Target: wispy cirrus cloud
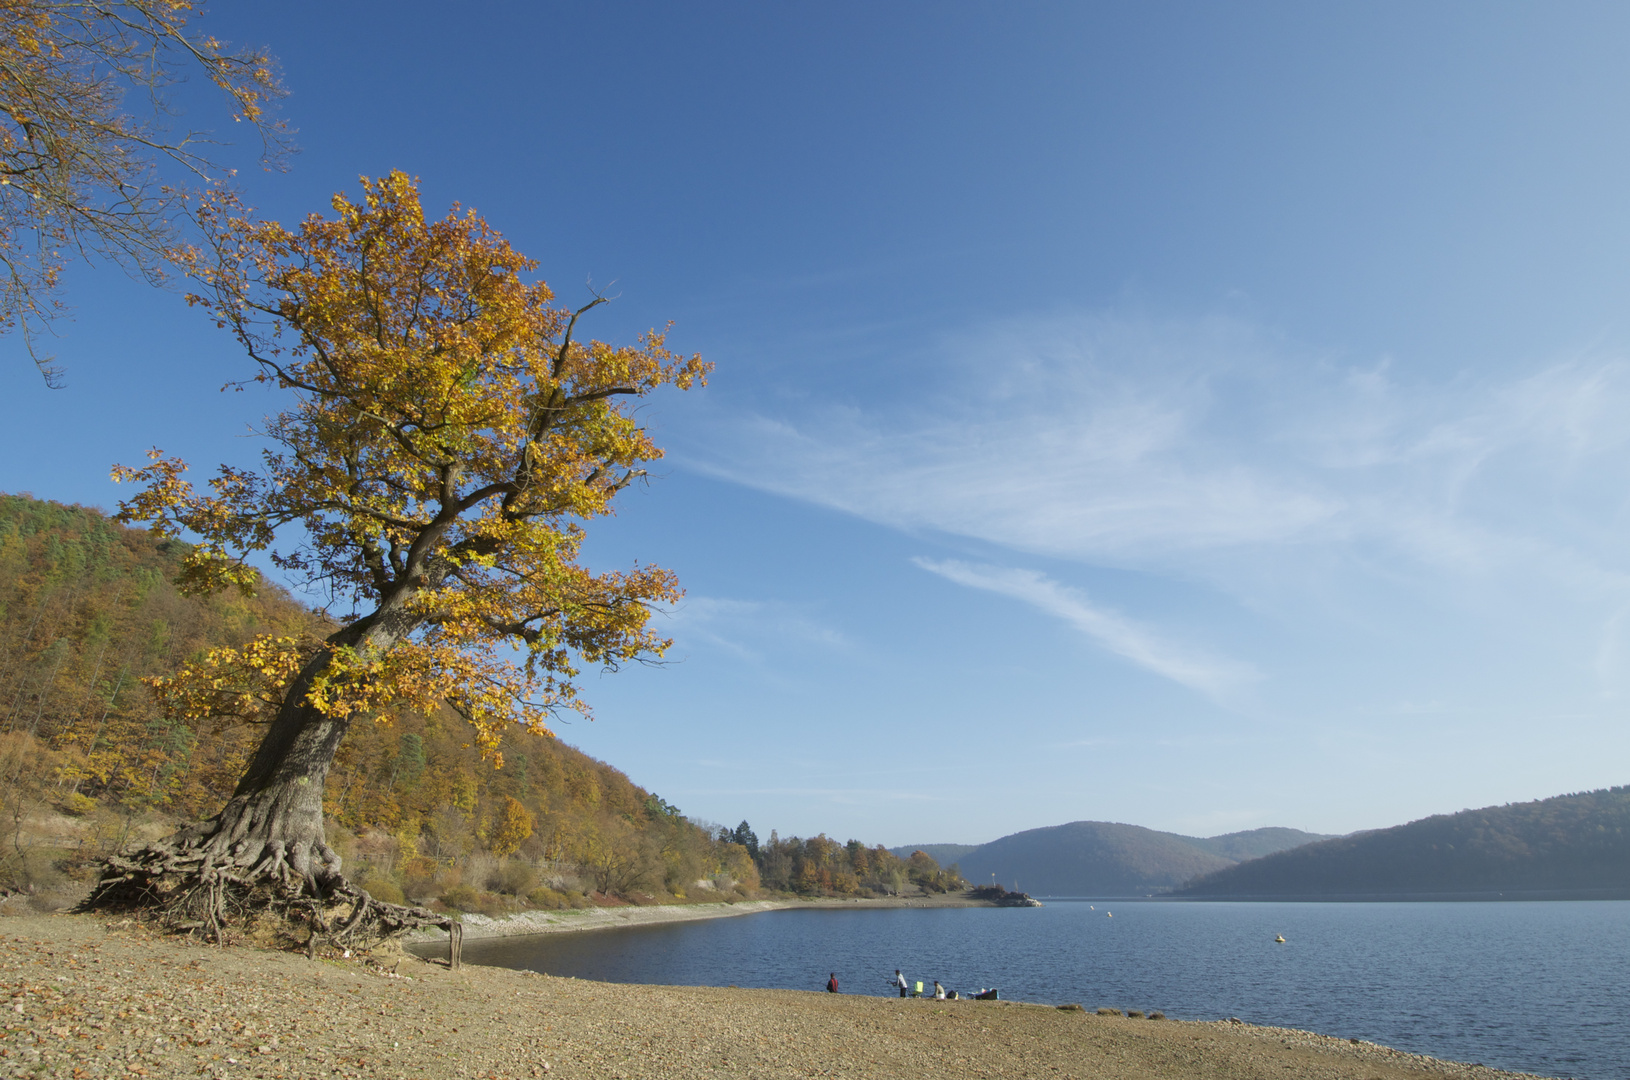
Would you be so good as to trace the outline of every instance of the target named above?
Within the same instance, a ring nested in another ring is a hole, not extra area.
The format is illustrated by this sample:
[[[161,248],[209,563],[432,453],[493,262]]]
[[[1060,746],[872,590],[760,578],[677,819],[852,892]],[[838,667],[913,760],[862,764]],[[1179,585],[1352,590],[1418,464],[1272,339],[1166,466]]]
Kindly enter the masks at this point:
[[[793,606],[773,601],[760,601],[701,596],[689,596],[663,609],[669,623],[669,630],[678,640],[704,643],[746,659],[758,659],[767,645],[778,643],[799,646],[813,645],[833,649],[846,649],[850,645],[841,633]]]
[[[1258,678],[1258,673],[1248,665],[1210,656],[1164,639],[1161,635],[1115,612],[1092,604],[1084,593],[1061,584],[1036,571],[967,563],[959,560],[933,560],[919,557],[912,560],[920,567],[956,583],[1020,600],[1071,625],[1108,651],[1136,665],[1224,703]]]
[[[1630,507],[1630,425],[1630,362],[1614,357],[1569,358],[1505,380],[1405,380],[1389,362],[1349,365],[1232,320],[1162,322],[1095,315],[1002,324],[974,334],[947,359],[932,398],[878,411],[837,408],[737,416],[716,425],[682,452],[688,465],[741,483],[831,507],[901,529],[934,530],[1038,554],[1090,563],[1208,574],[1221,563],[1298,550],[1329,553],[1384,548],[1390,557],[1460,574],[1514,565],[1553,572],[1590,588],[1630,585],[1619,532]]]
[[[1218,396],[1244,396],[1235,384],[1256,378],[1261,344],[1234,324],[1155,328],[1090,318],[993,327],[972,336],[937,373],[933,398],[878,412],[836,408],[777,415],[746,415],[716,426],[686,457],[690,464],[742,483],[816,502],[897,527],[936,529],[1049,555],[1100,560],[1141,552],[1277,542],[1319,531],[1341,512],[1340,500],[1301,477],[1258,467],[1249,458],[1216,452],[1207,431],[1229,407]]]
[[[1022,553],[1093,566],[1129,569],[1207,587],[1290,620],[1319,621],[1333,608],[1407,635],[1423,606],[1471,617],[1512,632],[1562,641],[1606,684],[1630,686],[1630,653],[1616,644],[1630,605],[1630,424],[1630,360],[1614,354],[1585,353],[1502,374],[1424,373],[1384,359],[1356,364],[1231,319],[1161,320],[1101,313],[1001,322],[966,334],[944,347],[931,378],[914,382],[915,396],[879,397],[867,408],[783,403],[773,411],[726,416],[679,449],[685,464],[746,485],[839,510],[904,531],[966,538]],[[1064,612],[1029,583],[1027,601],[1137,655],[1137,637]]]

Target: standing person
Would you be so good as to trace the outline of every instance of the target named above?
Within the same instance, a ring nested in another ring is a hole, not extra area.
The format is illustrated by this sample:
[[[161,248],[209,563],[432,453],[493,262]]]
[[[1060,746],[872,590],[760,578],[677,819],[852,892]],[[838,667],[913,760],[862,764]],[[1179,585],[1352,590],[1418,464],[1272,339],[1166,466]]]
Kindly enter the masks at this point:
[[[942,1001],[946,999],[946,991],[937,979],[934,982],[934,999]]]
[[[903,999],[908,996],[908,984],[900,969],[896,969],[895,976],[895,983],[899,992],[899,997]]]
[[[828,981],[826,985],[826,991],[834,994],[839,992],[838,982],[834,973],[830,973]]]

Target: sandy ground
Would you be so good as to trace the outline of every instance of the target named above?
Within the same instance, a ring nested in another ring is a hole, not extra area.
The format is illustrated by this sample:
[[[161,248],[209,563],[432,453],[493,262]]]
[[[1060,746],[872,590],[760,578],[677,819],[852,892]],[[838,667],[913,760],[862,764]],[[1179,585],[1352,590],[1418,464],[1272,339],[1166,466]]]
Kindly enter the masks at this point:
[[[873,899],[768,900],[653,906],[598,907],[574,910],[532,911],[498,918],[469,913],[461,916],[465,940],[595,930],[746,915],[781,909],[819,907],[870,908],[995,906],[988,902],[969,899],[960,894]],[[448,935],[440,929],[416,932],[408,939],[417,945],[445,943]]]
[[[908,1076],[1048,1078],[1393,1080],[1436,1076],[1487,1080],[1514,1075],[1300,1032],[1231,1023],[1189,1023],[1100,1016],[1041,1004],[924,1001],[807,992],[612,985],[470,966],[457,971],[405,956],[391,970],[363,962],[310,961],[299,955],[200,945],[85,916],[40,916],[0,920],[0,972],[10,997],[0,1010],[0,1076],[81,1079],[114,1077],[397,1078],[761,1078],[846,1077],[896,1080]]]

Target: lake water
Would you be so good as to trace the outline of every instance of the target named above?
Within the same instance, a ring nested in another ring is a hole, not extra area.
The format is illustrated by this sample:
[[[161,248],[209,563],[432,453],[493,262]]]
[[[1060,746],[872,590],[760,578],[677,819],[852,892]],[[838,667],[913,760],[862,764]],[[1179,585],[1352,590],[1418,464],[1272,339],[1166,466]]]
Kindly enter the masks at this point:
[[[1367,1040],[1434,1056],[1581,1080],[1630,1079],[1630,901],[1498,903],[1238,904],[1052,900],[1043,909],[793,909],[741,917],[619,930],[468,942],[466,961],[611,982],[819,989],[834,970],[845,993],[890,995],[894,970],[965,993],[996,986],[1008,999],[1164,1011],[1171,1019],[1238,1019]]]

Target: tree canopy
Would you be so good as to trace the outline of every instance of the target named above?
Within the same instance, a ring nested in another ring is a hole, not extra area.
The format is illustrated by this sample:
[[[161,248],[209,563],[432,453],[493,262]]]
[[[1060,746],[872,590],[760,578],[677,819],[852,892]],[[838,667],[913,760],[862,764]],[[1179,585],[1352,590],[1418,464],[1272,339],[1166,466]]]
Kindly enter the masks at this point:
[[[384,714],[393,708],[433,709],[445,699],[472,721],[492,747],[502,726],[517,720],[541,729],[557,709],[587,711],[572,682],[579,661],[607,665],[660,655],[668,644],[646,628],[650,606],[679,596],[672,574],[652,567],[594,574],[578,562],[584,520],[611,512],[611,500],[661,454],[624,403],[671,383],[685,389],[704,380],[709,365],[668,352],[658,331],[624,348],[575,338],[578,321],[600,298],[572,311],[552,306],[548,286],[524,279],[535,267],[474,213],[455,208],[440,220],[426,221],[412,179],[397,173],[364,182],[359,203],[336,195],[332,220],[313,216],[292,230],[222,211],[206,216],[211,244],[193,254],[189,269],[207,289],[190,297],[230,328],[260,368],[256,378],[293,392],[296,404],[265,424],[270,443],[259,471],[223,467],[202,495],[185,482],[182,463],[157,453],[145,469],[118,468],[115,477],[146,486],[122,507],[124,517],[200,541],[187,558],[181,584],[195,593],[255,585],[247,555],[272,547],[278,528],[298,523],[301,543],[272,552],[277,565],[325,588],[345,608],[345,629],[324,645],[326,664],[304,689],[308,702],[330,715]],[[181,714],[258,713],[283,704],[279,692],[318,646],[294,639],[265,637],[241,649],[222,648],[161,689]]]

